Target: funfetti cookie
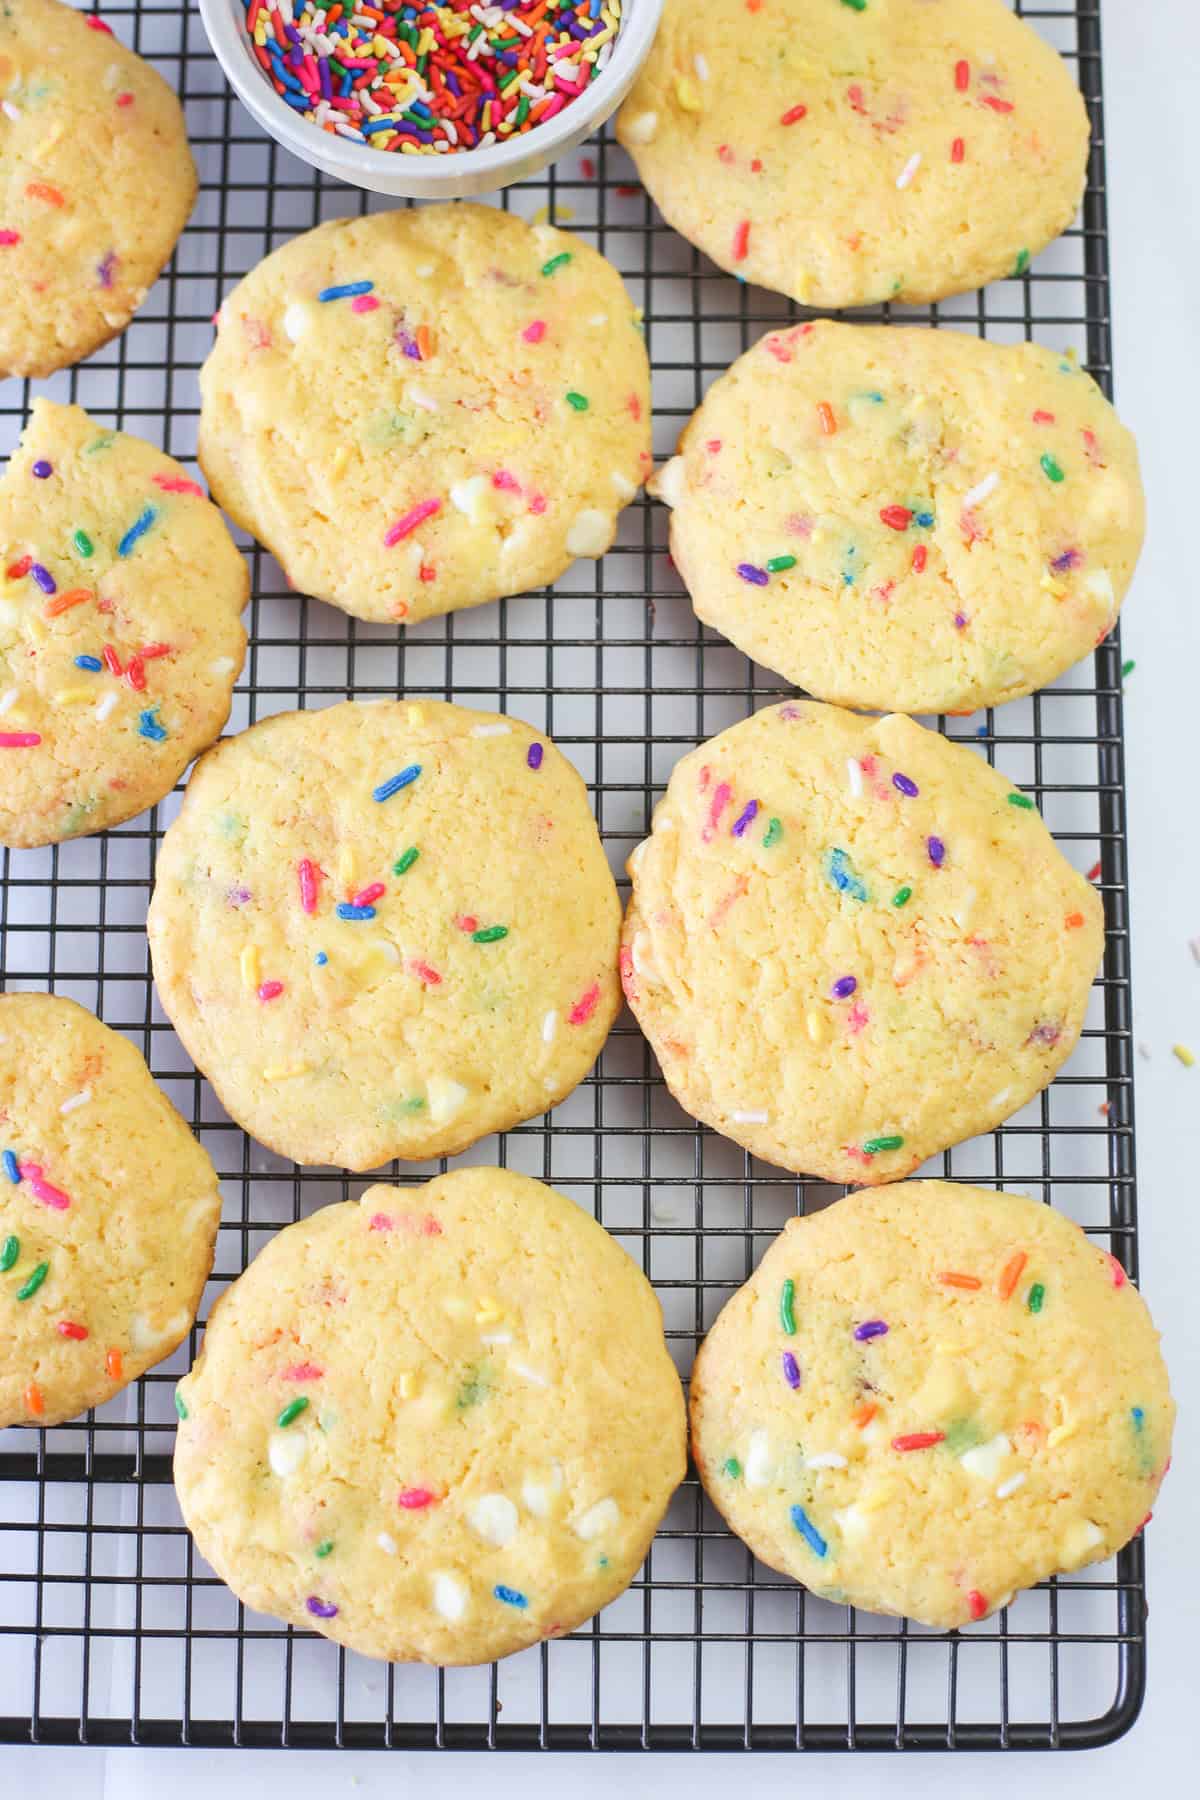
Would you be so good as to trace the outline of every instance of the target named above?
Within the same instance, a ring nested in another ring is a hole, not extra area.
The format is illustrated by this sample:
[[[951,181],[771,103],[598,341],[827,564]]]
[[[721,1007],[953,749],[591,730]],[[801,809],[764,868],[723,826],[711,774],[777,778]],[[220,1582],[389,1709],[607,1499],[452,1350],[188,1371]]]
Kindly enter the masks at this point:
[[[599,558],[614,540],[618,515],[650,470],[649,367],[634,309],[615,268],[581,239],[488,207],[454,204],[336,220],[292,239],[257,266],[226,299],[218,315],[218,339],[201,373],[200,461],[221,505],[275,554],[292,585],[364,619],[408,623],[551,583],[578,557]]]
[[[715,383],[683,433],[678,454],[659,471],[651,490],[672,507],[671,549],[699,616],[764,665],[821,698],[856,707],[917,712],[968,712],[1031,693],[1089,654],[1114,624],[1142,545],[1145,512],[1136,444],[1100,391],[1073,358],[1032,344],[999,346],[956,331],[855,326],[820,320],[766,336]]]
[[[591,1070],[621,1003],[617,963],[620,905],[582,780],[553,744],[520,720],[425,701],[345,705],[274,717],[221,744],[199,763],[158,857],[148,928],[158,994],[186,1046],[234,1118],[263,1143],[298,1162],[374,1168],[394,1157],[417,1161],[452,1153],[555,1105]]]
[[[1005,1120],[1048,1083],[1076,1045],[1103,945],[1102,908],[1095,889],[1062,857],[1031,801],[975,753],[899,715],[874,720],[810,701],[766,708],[681,759],[653,818],[652,834],[630,857],[631,890],[620,963],[628,1001],[654,1049],[670,1090],[686,1111],[772,1164],[829,1180],[870,1184],[900,1180],[933,1154]]]
[[[1001,0],[775,0],[752,8],[742,0],[667,0],[655,44],[619,117],[617,134],[666,220],[725,270],[819,308],[935,300],[1027,269],[1031,257],[1068,227],[1083,197],[1089,139],[1088,112],[1061,57]]]
[[[197,181],[179,101],[155,69],[117,40],[104,20],[53,0],[8,0],[0,21],[0,375],[45,376],[86,356],[126,327],[171,254],[195,200]]]
[[[246,639],[240,616],[249,594],[249,571],[217,510],[180,465],[143,440],[104,428],[80,409],[39,399],[0,485],[0,843],[29,848],[104,829],[139,814],[167,794],[192,758],[218,736],[229,714],[232,690],[243,662]]]
[[[155,1082],[135,1047],[73,1000],[35,993],[0,995],[0,1427],[16,1424],[55,1425],[103,1403],[176,1348],[194,1321],[213,1256],[222,1203],[212,1162]]]
[[[691,1385],[692,1448],[698,1472],[715,1506],[761,1560],[829,1599],[947,1629],[964,1626],[1005,1606],[1017,1590],[1114,1555],[1146,1521],[1169,1461],[1175,1409],[1151,1316],[1119,1264],[1062,1215],[1028,1198],[926,1180],[856,1194],[811,1217],[791,1220],[750,1279],[724,1307],[698,1354]]]
[[[590,1216],[542,1184],[510,1171],[473,1167],[411,1190],[374,1186],[358,1202],[328,1206],[274,1238],[214,1308],[199,1359],[179,1388],[175,1481],[182,1513],[201,1553],[244,1603],[376,1658],[444,1664],[483,1663],[570,1630],[618,1596],[634,1577],[686,1465],[681,1385],[664,1343],[661,1308],[640,1269]]]

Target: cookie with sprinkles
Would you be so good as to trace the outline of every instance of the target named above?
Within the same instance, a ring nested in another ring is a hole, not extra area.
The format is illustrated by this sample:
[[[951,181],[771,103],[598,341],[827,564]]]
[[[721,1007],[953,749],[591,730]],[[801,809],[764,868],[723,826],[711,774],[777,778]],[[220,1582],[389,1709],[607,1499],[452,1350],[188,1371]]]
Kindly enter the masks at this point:
[[[0,843],[30,848],[100,831],[135,816],[167,795],[192,758],[218,736],[226,720],[247,641],[240,617],[249,595],[249,571],[217,510],[179,464],[142,439],[103,428],[79,408],[38,399],[0,485]]]
[[[417,1161],[448,1154],[542,1112],[566,1096],[592,1068],[621,1004],[617,959],[621,909],[580,775],[547,739],[521,721],[440,703],[387,701],[276,716],[217,746],[198,764],[158,857],[148,928],[158,994],[187,1048],[234,1118],[263,1143],[298,1162],[374,1169],[393,1157]]]
[[[0,1428],[13,1424],[56,1425],[103,1404],[175,1349],[192,1326],[212,1261],[222,1203],[212,1161],[153,1079],[138,1049],[83,1007],[64,997],[35,993],[0,995]]]
[[[551,583],[577,558],[599,558],[613,542],[621,509],[632,499],[650,467],[649,367],[635,312],[616,269],[582,240],[489,207],[454,204],[337,220],[294,238],[259,264],[227,298],[218,314],[218,339],[201,372],[200,460],[219,502],[277,557],[293,586],[368,620],[409,623]]]
[[[181,1384],[175,1478],[181,1510],[203,1556],[246,1605],[325,1635],[370,1657],[451,1665],[483,1663],[569,1631],[616,1598],[633,1579],[685,1469],[685,1418],[680,1381],[665,1346],[661,1308],[641,1270],[591,1216],[543,1184],[508,1170],[472,1167],[415,1188],[371,1187],[359,1201],[329,1206],[278,1234],[214,1307],[198,1362]]]
[[[770,1163],[832,1181],[872,1184],[901,1180],[931,1155],[1010,1118],[1051,1080],[1077,1043],[1103,947],[1103,909],[1094,888],[1060,853],[1031,801],[978,755],[901,715],[871,719],[812,701],[762,709],[681,759],[653,816],[652,834],[629,858],[632,891],[624,928],[620,965],[627,999],[656,1053],[669,1088],[684,1110]]]
[[[718,1512],[762,1561],[828,1599],[946,1629],[963,1627],[1005,1607],[1017,1591],[1114,1555],[1145,1524],[1169,1462],[1175,1410],[1150,1313],[1118,1262],[1065,1216],[1024,1196],[923,1180],[855,1194],[810,1217],[790,1220],[749,1281],[727,1302],[698,1353],[691,1384],[691,1437],[697,1471]]]
[[[1025,271],[1033,255],[1068,228],[1084,191],[1089,138],[1087,109],[1064,60],[1001,0],[712,0],[667,0],[655,44],[619,117],[617,134],[667,221],[724,270],[820,309],[934,300]]]
[[[650,488],[672,508],[670,548],[699,616],[764,665],[821,698],[856,707],[924,713],[968,712],[1023,696],[1059,677],[1109,633],[1132,577],[1144,536],[1144,499],[1135,440],[1075,358],[1028,343],[1002,347],[955,331],[872,327],[816,321],[767,335],[715,383],[682,434],[678,455],[661,468]]]
[[[102,20],[54,0],[14,0],[0,11],[0,374],[43,377],[86,356],[126,327],[170,256],[194,203],[198,183],[178,99],[154,68],[119,42]]]

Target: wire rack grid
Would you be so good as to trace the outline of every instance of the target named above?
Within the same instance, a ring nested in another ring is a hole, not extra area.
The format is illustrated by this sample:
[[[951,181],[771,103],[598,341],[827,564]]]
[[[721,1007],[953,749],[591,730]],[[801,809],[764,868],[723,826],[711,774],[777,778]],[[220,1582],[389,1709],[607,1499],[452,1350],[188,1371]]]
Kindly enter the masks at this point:
[[[621,1749],[1029,1749],[1100,1745],[1129,1729],[1145,1690],[1144,1567],[1140,1541],[1111,1563],[1023,1595],[994,1620],[949,1636],[820,1601],[753,1562],[688,1479],[631,1590],[587,1627],[488,1670],[444,1671],[375,1665],[242,1608],[193,1551],[171,1489],[172,1386],[196,1349],[201,1325],[177,1356],[84,1423],[0,1434],[0,1741],[93,1744]],[[512,711],[553,735],[588,780],[605,843],[619,875],[679,754],[780,694],[775,680],[697,624],[665,552],[664,514],[643,499],[625,513],[616,549],[543,591],[404,631],[365,625],[288,590],[277,565],[252,544],[251,643],[230,730],[279,710],[401,691]],[[1002,1129],[937,1158],[929,1173],[1027,1191],[1064,1209],[1137,1274],[1120,652],[1110,639],[1090,661],[1032,700],[938,727],[972,744],[1031,792],[1076,867],[1098,867],[1109,932],[1083,1039],[1065,1074]],[[654,1280],[682,1375],[700,1337],[791,1212],[826,1203],[832,1192],[758,1163],[686,1118],[668,1097],[645,1043],[625,1014],[592,1077],[551,1115],[477,1147],[469,1160],[505,1163],[549,1181],[600,1217]],[[198,367],[211,343],[211,315],[234,281],[293,232],[377,202],[307,171],[260,135],[231,96],[186,0],[115,0],[104,16],[184,96],[203,192],[171,266],[116,344],[43,386],[188,460],[195,450]],[[132,1038],[216,1160],[227,1204],[206,1305],[282,1224],[366,1186],[343,1172],[287,1166],[234,1127],[184,1055],[153,994],[144,931],[156,847],[180,796],[116,831],[44,851],[2,854],[0,977],[8,988],[52,989],[83,1001]],[[608,134],[501,201],[583,232],[616,263],[643,309],[654,370],[656,455],[664,456],[710,381],[766,329],[797,309],[719,273],[662,223]],[[1079,353],[1105,388],[1111,380],[1099,0],[1016,6],[1072,62],[1092,113],[1094,144],[1083,218],[1022,277],[905,318],[1011,341],[1032,337]],[[15,443],[31,394],[14,380],[0,394],[1,449]],[[410,1183],[434,1169],[390,1171]]]

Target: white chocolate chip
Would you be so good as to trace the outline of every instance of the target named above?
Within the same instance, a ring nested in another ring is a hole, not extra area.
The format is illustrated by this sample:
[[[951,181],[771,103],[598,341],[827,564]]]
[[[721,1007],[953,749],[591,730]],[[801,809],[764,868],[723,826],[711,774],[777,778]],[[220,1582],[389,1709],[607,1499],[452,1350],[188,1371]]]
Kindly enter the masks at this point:
[[[613,470],[610,477],[612,485],[619,499],[624,503],[632,501],[637,492],[637,484],[629,479],[623,472]]]
[[[1104,1534],[1092,1520],[1084,1518],[1074,1521],[1067,1529],[1060,1543],[1060,1559],[1069,1568],[1077,1567],[1090,1558],[1092,1553],[1104,1543]]]
[[[397,1546],[395,1540],[386,1532],[380,1532],[377,1537],[377,1545],[387,1554],[393,1556],[397,1554]]]
[[[293,343],[298,342],[307,331],[311,322],[309,308],[301,302],[293,301],[287,307],[284,314],[283,324],[286,335]]]
[[[566,538],[566,548],[574,557],[598,558],[604,554],[613,536],[614,521],[611,515],[596,508],[585,508],[577,514],[568,531]]]
[[[630,143],[638,145],[647,145],[656,137],[659,122],[657,113],[649,110],[624,121],[624,137]]]
[[[433,1603],[438,1613],[452,1622],[460,1621],[466,1612],[468,1595],[465,1586],[454,1576],[440,1571],[432,1577]]]
[[[273,1473],[281,1479],[286,1479],[292,1475],[304,1460],[308,1451],[308,1437],[303,1431],[280,1431],[272,1434],[268,1444],[268,1460]]]
[[[573,1523],[577,1535],[586,1541],[591,1541],[616,1529],[620,1520],[620,1510],[616,1501],[610,1497],[598,1502]]]
[[[522,1489],[522,1501],[528,1511],[539,1517],[549,1517],[553,1498],[561,1491],[563,1484],[563,1477],[561,1465],[554,1463],[545,1481],[526,1480]]]
[[[748,1487],[755,1488],[765,1487],[773,1477],[774,1469],[768,1434],[765,1430],[756,1430],[751,1436],[745,1462],[745,1478]]]
[[[973,1448],[963,1453],[959,1460],[964,1470],[975,1478],[990,1481],[995,1479],[1003,1462],[1012,1452],[1012,1446],[1008,1437],[1002,1432],[987,1443]]]
[[[650,493],[670,508],[676,508],[682,500],[686,483],[686,465],[682,456],[674,456],[657,471],[648,485]]]
[[[846,1508],[834,1511],[833,1516],[843,1538],[848,1541],[854,1541],[863,1537],[869,1531],[869,1517],[854,1504]]]
[[[461,1111],[469,1096],[469,1090],[462,1084],[448,1077],[434,1076],[427,1079],[426,1092],[430,1116],[435,1123],[443,1123],[453,1118]]]
[[[1109,607],[1115,604],[1115,594],[1111,577],[1106,568],[1099,568],[1089,573],[1084,579],[1083,586],[1088,593]]]
[[[449,492],[450,501],[459,512],[467,516],[473,525],[485,522],[487,514],[486,502],[491,490],[488,478],[482,474],[454,483]]]
[[[468,1521],[473,1530],[488,1543],[498,1548],[504,1548],[514,1540],[519,1526],[519,1515],[516,1507],[510,1499],[500,1494],[487,1494],[473,1503],[468,1512]]]
[[[236,666],[234,659],[230,657],[222,657],[213,661],[209,667],[209,673],[218,676],[223,676],[233,671]]]

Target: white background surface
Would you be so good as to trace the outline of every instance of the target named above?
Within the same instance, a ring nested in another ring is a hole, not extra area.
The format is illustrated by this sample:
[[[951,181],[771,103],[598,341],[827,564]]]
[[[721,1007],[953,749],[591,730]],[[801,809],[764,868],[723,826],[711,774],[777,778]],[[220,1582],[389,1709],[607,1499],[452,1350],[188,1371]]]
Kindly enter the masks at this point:
[[[290,1800],[329,1795],[417,1794],[436,1800],[479,1782],[495,1800],[569,1793],[578,1800],[624,1788],[666,1799],[723,1795],[732,1780],[752,1782],[758,1795],[780,1795],[803,1782],[816,1794],[904,1796],[967,1790],[986,1799],[1014,1781],[1037,1796],[1068,1780],[1085,1781],[1091,1800],[1139,1787],[1171,1794],[1193,1787],[1189,1758],[1195,1703],[1200,1566],[1192,1520],[1200,1476],[1195,1420],[1200,1403],[1200,1364],[1195,1323],[1200,1214],[1194,1195],[1200,1067],[1186,1071],[1170,1053],[1176,1040],[1200,1050],[1200,968],[1188,953],[1188,940],[1200,936],[1200,822],[1194,744],[1200,640],[1193,543],[1200,518],[1198,485],[1200,222],[1193,189],[1200,162],[1200,20],[1193,0],[1103,0],[1117,402],[1139,436],[1151,513],[1150,539],[1124,620],[1125,655],[1137,659],[1126,699],[1136,1034],[1152,1054],[1138,1063],[1136,1092],[1142,1232],[1142,1285],[1161,1326],[1181,1412],[1174,1466],[1148,1534],[1150,1691],[1141,1722],[1122,1743],[1082,1758],[1004,1757],[776,1758],[459,1757],[373,1754],[4,1750],[0,1767],[25,1800],[60,1794],[78,1800],[135,1800],[169,1790],[172,1800],[209,1799],[217,1783],[231,1800],[286,1788]]]

